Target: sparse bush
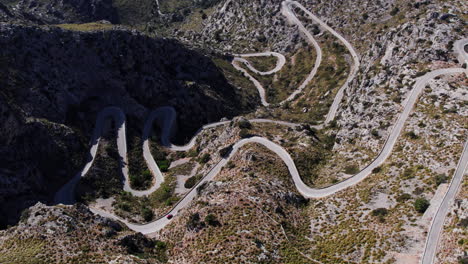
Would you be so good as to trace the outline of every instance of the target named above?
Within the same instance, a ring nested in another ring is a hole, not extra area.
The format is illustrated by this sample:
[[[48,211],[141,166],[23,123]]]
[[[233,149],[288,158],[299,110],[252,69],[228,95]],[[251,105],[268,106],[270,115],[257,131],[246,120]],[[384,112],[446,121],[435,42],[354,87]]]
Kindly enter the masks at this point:
[[[232,161],[228,161],[226,165],[227,168],[230,169],[234,168],[235,166],[235,165]]]
[[[400,195],[396,198],[397,202],[400,202],[401,203],[406,201],[410,199],[411,199],[411,195],[407,193],[404,193]]]
[[[414,140],[419,139],[419,136],[413,131],[409,131],[411,132],[407,132],[406,134],[407,138],[408,136],[409,138]]]
[[[202,175],[198,174],[200,175],[196,175],[189,178],[185,181],[184,186],[185,188],[190,189],[194,187],[192,186],[195,186],[198,181],[202,178]]]
[[[405,179],[409,179],[414,178],[415,174],[414,176],[414,170],[411,168],[407,168],[403,171],[402,178]]]
[[[247,138],[251,137],[251,135],[247,129],[241,129],[239,133],[239,136],[242,138]]]
[[[199,160],[200,163],[203,164],[208,163],[206,162],[210,161],[211,157],[211,155],[207,153],[206,153],[202,155]]]
[[[156,240],[155,244],[155,248],[159,250],[164,249],[168,248],[167,247],[166,243],[162,241]]]
[[[130,174],[129,178],[130,178],[131,185],[136,189],[143,189],[148,186],[149,186],[152,180],[152,175],[150,171],[149,170],[145,170],[139,175],[134,175]]]
[[[206,182],[203,183],[196,188],[197,194],[200,195],[201,193],[206,187],[208,183]]]
[[[158,159],[157,164],[159,168],[162,172],[167,172],[170,166],[170,161],[165,159],[166,160],[159,160]]]
[[[234,145],[230,145],[226,147],[219,150],[219,152],[220,156],[224,158],[228,156],[232,150],[232,146]]]
[[[388,214],[388,210],[385,208],[376,208],[378,209],[374,209],[371,214],[374,216],[386,216]]]
[[[417,199],[416,199],[414,203],[415,210],[420,213],[424,213],[430,205],[430,202],[426,199],[422,197]]]
[[[358,173],[359,171],[359,167],[356,165],[350,165],[345,167],[344,171],[346,174],[350,174],[353,175]]]
[[[385,208],[378,208],[376,209],[375,209],[371,212],[372,216],[377,217],[380,223],[381,222],[385,222],[385,218],[384,217],[388,214],[388,210]]]
[[[244,129],[251,129],[252,127],[251,123],[247,120],[245,119],[241,119],[240,121],[239,119],[238,126],[239,128]]]
[[[446,183],[447,181],[447,176],[444,174],[437,174],[439,175],[435,176],[435,180],[434,178],[436,186],[438,186],[443,183]]]
[[[464,217],[466,218],[461,219],[459,223],[457,225],[462,227],[464,228],[468,227],[468,217]]]
[[[373,175],[374,174],[378,173],[382,171],[382,168],[379,166],[377,167],[373,169],[372,170]]]
[[[148,207],[144,207],[141,212],[141,214],[144,220],[148,222],[152,220],[153,220],[154,216],[154,212],[150,209]]]
[[[217,226],[220,225],[220,224],[215,215],[211,214],[208,214],[205,218],[205,222],[209,225],[213,226]]]
[[[194,230],[198,230],[204,227],[206,225],[202,222],[200,222],[200,216],[198,212],[191,215],[190,216],[186,224],[186,226],[187,230],[191,231]]]

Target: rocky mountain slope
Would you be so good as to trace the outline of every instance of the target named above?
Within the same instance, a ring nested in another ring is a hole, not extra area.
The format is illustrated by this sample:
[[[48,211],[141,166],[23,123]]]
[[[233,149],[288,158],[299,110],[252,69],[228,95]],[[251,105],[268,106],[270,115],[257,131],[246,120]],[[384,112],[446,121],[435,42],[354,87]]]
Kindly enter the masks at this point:
[[[13,1],[9,0],[2,0],[0,3],[0,18],[2,22],[10,21],[35,23],[36,24],[50,24],[73,23],[83,23],[101,20],[105,20],[115,23],[120,22],[117,11],[113,6],[113,0],[87,0],[83,1],[71,0],[56,0],[50,1],[28,0]]]
[[[230,85],[210,59],[171,40],[149,38],[134,31],[114,29],[88,32],[63,30],[55,27],[22,26],[3,24],[0,30],[0,42],[3,48],[0,54],[1,89],[0,94],[1,130],[1,176],[2,224],[6,224],[6,216],[18,216],[20,210],[40,200],[47,201],[58,187],[71,177],[84,162],[88,139],[94,125],[96,113],[106,106],[113,105],[122,107],[129,118],[142,127],[148,111],[158,106],[169,105],[176,107],[180,123],[185,124],[181,128],[180,133],[191,133],[203,124],[238,114],[252,106],[245,104],[235,88]]]
[[[286,54],[289,70],[300,60],[313,60],[317,55],[294,26],[290,25],[281,12],[281,0],[223,1],[162,0],[156,1],[96,0],[74,1],[3,0],[0,8],[0,31],[0,70],[0,157],[0,227],[22,222],[0,233],[0,262],[26,263],[31,260],[41,263],[86,260],[123,263],[397,263],[417,263],[422,251],[427,230],[467,137],[467,80],[465,75],[444,76],[428,83],[388,160],[361,183],[327,198],[307,201],[297,193],[286,167],[277,156],[258,145],[248,145],[238,152],[215,179],[198,189],[198,195],[189,206],[181,210],[162,231],[149,235],[162,241],[151,240],[127,230],[120,224],[94,216],[82,205],[49,207],[39,204],[23,212],[38,201],[49,202],[55,191],[85,163],[88,140],[98,111],[107,106],[119,106],[132,122],[129,134],[140,129],[150,109],[165,105],[175,106],[178,114],[179,139],[184,139],[203,124],[247,113],[249,118],[267,118],[308,123],[294,128],[277,125],[240,125],[236,122],[202,133],[195,148],[185,153],[159,150],[157,135],[151,142],[162,160],[187,165],[183,168],[166,168],[166,185],[149,198],[134,198],[124,192],[106,200],[102,206],[129,220],[148,221],[163,214],[191,188],[184,179],[198,180],[209,172],[220,159],[220,151],[242,137],[263,136],[284,147],[292,156],[304,181],[315,187],[328,186],[351,176],[366,166],[380,151],[417,78],[431,70],[461,66],[453,52],[453,42],[466,36],[467,4],[460,0],[449,1],[365,0],[299,1],[308,9],[345,37],[358,51],[361,64],[357,76],[347,88],[336,119],[319,132],[310,126],[321,122],[319,111],[344,80],[352,61],[351,57],[332,35],[321,29],[303,13],[296,10],[299,18],[313,34],[322,47],[325,58],[317,74],[297,100],[285,105],[262,108],[247,79],[232,68],[229,57],[218,53],[239,53],[271,50]],[[466,225],[466,190],[462,190],[447,222],[441,259],[452,264],[465,259]],[[281,81],[287,84],[290,76],[284,73],[265,78],[265,83]],[[415,204],[420,200],[433,206],[419,211]],[[113,23],[76,24],[107,19]],[[84,237],[77,246],[72,237]],[[338,70],[341,79],[330,80]],[[63,250],[53,253],[54,245]],[[111,143],[105,150],[116,147]],[[169,37],[152,38],[147,35]]]
[[[21,222],[13,228],[0,232],[0,263],[143,263],[159,263],[166,260],[165,250],[167,245],[160,241],[149,239],[140,234],[135,234],[117,222],[93,215],[84,205],[52,207],[39,203],[23,212]]]

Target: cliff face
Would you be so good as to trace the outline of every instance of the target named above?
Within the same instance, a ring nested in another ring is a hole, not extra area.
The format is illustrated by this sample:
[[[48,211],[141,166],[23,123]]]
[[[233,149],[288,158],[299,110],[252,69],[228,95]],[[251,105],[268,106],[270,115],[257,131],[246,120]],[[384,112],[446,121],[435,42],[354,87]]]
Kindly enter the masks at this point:
[[[39,200],[49,201],[55,190],[75,173],[82,165],[88,147],[87,143],[94,125],[97,112],[107,106],[117,106],[122,108],[129,118],[142,125],[148,111],[159,106],[168,105],[176,107],[182,133],[195,131],[200,125],[238,114],[242,109],[237,95],[210,59],[186,48],[175,41],[163,39],[153,39],[128,30],[115,30],[88,32],[70,31],[49,27],[39,28],[3,24],[0,28],[0,45],[4,47],[0,53],[0,157],[0,202],[2,206],[2,224],[15,222],[21,210]]]

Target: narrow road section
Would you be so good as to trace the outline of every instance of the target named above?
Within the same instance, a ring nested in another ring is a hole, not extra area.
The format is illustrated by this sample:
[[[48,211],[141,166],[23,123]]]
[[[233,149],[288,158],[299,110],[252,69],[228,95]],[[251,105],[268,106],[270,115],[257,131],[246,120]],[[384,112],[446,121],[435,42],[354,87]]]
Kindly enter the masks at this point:
[[[458,163],[457,168],[451,181],[449,188],[444,197],[432,222],[427,238],[425,248],[422,259],[421,264],[430,264],[435,263],[435,259],[437,251],[437,247],[440,240],[441,235],[443,231],[444,222],[451,204],[453,202],[462,182],[468,167],[468,141],[465,143],[463,152],[461,157]]]

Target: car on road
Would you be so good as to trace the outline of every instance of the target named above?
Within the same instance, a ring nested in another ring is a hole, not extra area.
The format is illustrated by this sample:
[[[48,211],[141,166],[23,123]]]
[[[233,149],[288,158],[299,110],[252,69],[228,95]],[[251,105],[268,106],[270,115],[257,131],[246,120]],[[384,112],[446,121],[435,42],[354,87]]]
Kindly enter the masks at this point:
[[[168,219],[172,219],[173,217],[173,215],[171,214],[169,214],[165,217]]]

